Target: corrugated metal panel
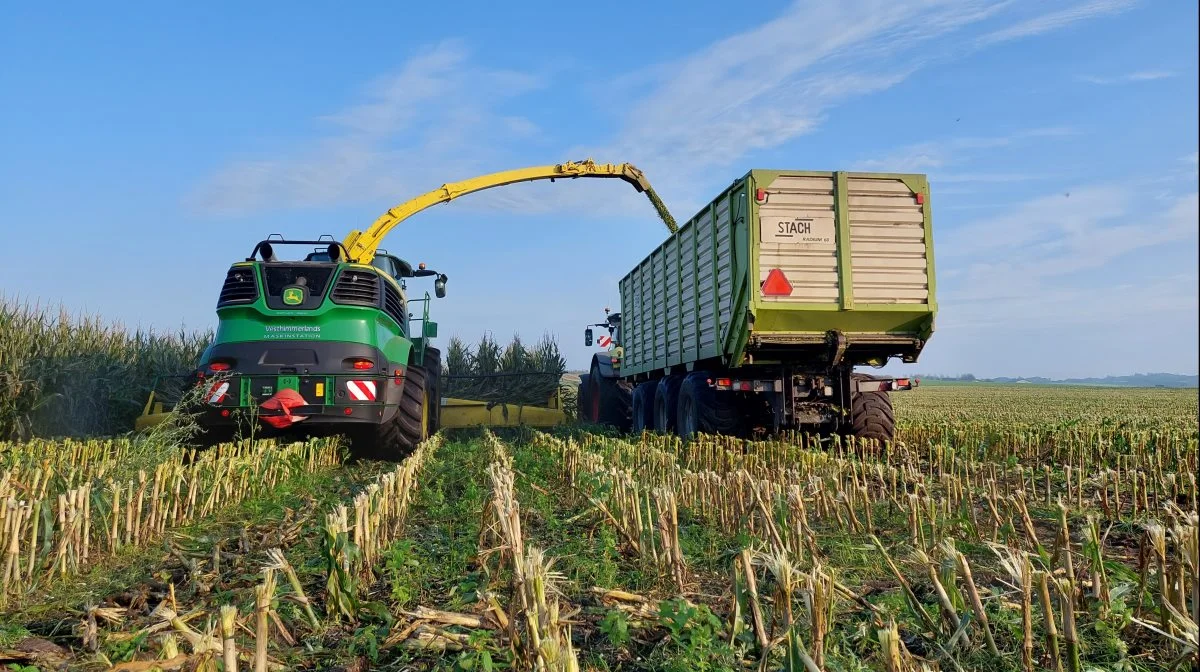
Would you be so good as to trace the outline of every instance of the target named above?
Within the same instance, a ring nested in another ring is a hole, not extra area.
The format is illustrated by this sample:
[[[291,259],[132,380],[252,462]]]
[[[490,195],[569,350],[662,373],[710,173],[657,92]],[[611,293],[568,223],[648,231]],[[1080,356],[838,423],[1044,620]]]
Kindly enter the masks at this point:
[[[631,366],[636,365],[639,354],[636,344],[636,336],[638,332],[636,321],[638,316],[635,306],[638,302],[638,294],[636,288],[637,270],[636,268],[619,282],[620,293],[623,298],[621,334],[624,350],[624,358],[626,363]]]
[[[714,273],[716,266],[714,257],[713,220],[711,211],[705,211],[694,224],[697,237],[696,272],[696,282],[699,293],[698,305],[699,313],[697,322],[699,326],[699,352],[704,353],[716,350],[716,293]]]
[[[920,304],[929,302],[926,246],[922,206],[917,204],[910,189],[900,180],[892,178],[852,178],[847,179],[851,250],[851,272],[854,303],[887,304]]]
[[[759,205],[759,283],[763,282],[772,268],[780,268],[792,284],[793,291],[790,296],[763,297],[762,301],[788,303],[837,303],[839,297],[835,215],[834,178],[819,176],[782,176],[771,182],[767,202]]]
[[[637,268],[637,302],[635,308],[638,317],[637,326],[637,345],[639,352],[638,362],[641,367],[649,363],[649,354],[648,349],[651,343],[650,334],[652,324],[650,311],[651,303],[649,294],[650,290],[650,285],[647,273],[648,261],[644,261]]]
[[[665,356],[666,334],[666,317],[664,258],[661,249],[651,257],[653,296],[652,318],[654,322],[653,339],[649,352],[652,366],[657,366],[659,360]]]
[[[635,321],[636,317],[633,310],[622,311],[622,323],[620,333],[621,338],[630,338],[636,331]],[[618,282],[618,289],[622,297],[629,297],[627,300],[632,307],[631,275],[627,275]],[[636,355],[632,353],[633,348],[625,347],[625,362],[629,364],[634,364]]]
[[[717,259],[719,320],[718,347],[723,351],[725,344],[721,339],[728,334],[728,328],[732,313],[732,298],[734,283],[733,276],[733,250],[729,199],[723,198],[717,203],[716,214]]]
[[[680,335],[681,331],[679,289],[679,238],[674,236],[663,245],[663,253],[665,265],[665,272],[664,279],[666,303],[666,332],[665,355],[668,364],[679,359],[680,350]]]
[[[622,289],[622,296],[629,296],[629,308],[622,306],[622,323],[620,327],[625,355],[625,363],[631,366],[640,366],[645,356],[642,351],[642,310],[642,268],[636,268],[629,275],[629,289]]]
[[[680,278],[683,339],[683,350],[682,357],[684,361],[690,361],[694,359],[698,350],[698,337],[696,275],[697,263],[695,255],[695,246],[696,240],[694,227],[688,226],[680,229],[678,237],[681,251]]]

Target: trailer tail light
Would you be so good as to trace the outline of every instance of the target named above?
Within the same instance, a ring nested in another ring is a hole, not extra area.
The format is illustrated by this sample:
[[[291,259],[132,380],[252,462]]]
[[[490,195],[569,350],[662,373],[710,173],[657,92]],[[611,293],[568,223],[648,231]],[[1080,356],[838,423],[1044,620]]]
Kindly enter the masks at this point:
[[[755,196],[757,203],[765,203],[767,195],[766,190],[762,188],[757,188]]]
[[[715,382],[715,387],[720,390],[726,390],[732,388],[732,380],[729,378],[717,378]]]
[[[777,268],[773,268],[769,272],[762,285],[761,291],[766,296],[790,296],[794,288],[781,269]]]
[[[924,194],[920,192],[916,192],[914,195],[915,197],[915,201],[917,205],[923,205],[925,200]]]

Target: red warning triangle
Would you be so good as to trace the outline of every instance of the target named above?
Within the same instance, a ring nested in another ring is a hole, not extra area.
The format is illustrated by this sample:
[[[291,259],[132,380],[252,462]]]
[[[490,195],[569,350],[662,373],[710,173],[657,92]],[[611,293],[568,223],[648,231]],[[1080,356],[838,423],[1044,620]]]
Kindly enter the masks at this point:
[[[769,272],[762,286],[762,293],[766,296],[790,296],[793,290],[793,287],[783,272],[778,268],[773,268]]]

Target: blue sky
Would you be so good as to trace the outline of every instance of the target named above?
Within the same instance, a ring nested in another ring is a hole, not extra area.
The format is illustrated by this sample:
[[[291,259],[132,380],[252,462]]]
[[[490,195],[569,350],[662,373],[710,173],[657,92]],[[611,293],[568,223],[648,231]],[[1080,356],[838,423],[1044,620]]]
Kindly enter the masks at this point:
[[[590,157],[640,166],[681,221],[748,168],[855,169],[926,172],[931,179],[940,308],[935,337],[914,369],[928,373],[1075,376],[1155,371],[1197,372],[1197,10],[1195,3],[1142,0],[997,1],[967,0],[855,0],[791,3],[768,0],[735,12],[728,2],[657,3],[637,12],[600,3],[355,3],[351,6],[272,3],[6,5],[0,14],[0,226],[9,252],[0,264],[0,293],[158,329],[209,327],[223,271],[269,232],[298,237],[360,229],[390,206],[443,183],[494,170]],[[581,180],[495,189],[423,212],[391,232],[387,249],[450,274],[449,296],[436,305],[442,337],[555,333],[573,367],[587,364],[581,329],[619,303],[616,281],[666,235],[646,200],[619,181]]]

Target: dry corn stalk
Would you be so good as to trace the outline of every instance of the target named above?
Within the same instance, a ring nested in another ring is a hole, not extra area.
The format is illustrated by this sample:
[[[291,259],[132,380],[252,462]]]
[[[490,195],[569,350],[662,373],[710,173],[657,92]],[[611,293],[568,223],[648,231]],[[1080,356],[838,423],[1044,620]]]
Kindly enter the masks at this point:
[[[264,569],[264,581],[254,587],[256,611],[255,648],[254,668],[255,672],[266,672],[267,668],[271,604],[274,597],[276,585],[274,570]]]
[[[222,647],[224,667],[225,672],[238,672],[238,650],[234,636],[237,618],[237,609],[231,605],[223,605],[220,609],[220,626],[222,637]]]

